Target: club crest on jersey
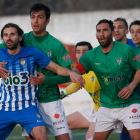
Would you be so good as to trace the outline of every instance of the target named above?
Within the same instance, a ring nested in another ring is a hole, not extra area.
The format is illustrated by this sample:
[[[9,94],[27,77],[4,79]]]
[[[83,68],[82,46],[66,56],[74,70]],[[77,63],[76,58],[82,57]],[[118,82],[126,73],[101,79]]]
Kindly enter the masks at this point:
[[[23,67],[25,64],[25,60],[22,58],[19,60],[22,62],[20,62]]]
[[[39,119],[40,117],[40,116],[37,112],[36,115]]]
[[[119,57],[118,59],[117,57],[117,62],[120,66],[122,61],[122,58]]]
[[[52,51],[51,50],[47,50],[47,53],[48,57],[51,57]]]

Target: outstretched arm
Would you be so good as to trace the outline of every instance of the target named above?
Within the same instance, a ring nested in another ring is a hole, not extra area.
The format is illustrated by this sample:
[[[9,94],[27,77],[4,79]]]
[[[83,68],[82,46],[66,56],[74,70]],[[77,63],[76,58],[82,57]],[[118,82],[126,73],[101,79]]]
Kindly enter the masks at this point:
[[[51,61],[47,67],[45,67],[45,68],[50,70],[58,74],[59,75],[66,76],[70,76],[71,80],[74,82],[78,82],[81,88],[82,87],[84,86],[84,80],[81,75],[78,74],[64,67],[60,66],[52,61]]]
[[[39,75],[37,76],[31,76],[29,79],[32,85],[34,85],[45,84],[49,86],[53,86],[64,83],[71,81],[69,76],[60,76],[62,75],[50,76],[44,75],[43,73],[35,72]],[[69,65],[65,68],[71,69],[71,66]],[[54,82],[49,82],[52,81]]]

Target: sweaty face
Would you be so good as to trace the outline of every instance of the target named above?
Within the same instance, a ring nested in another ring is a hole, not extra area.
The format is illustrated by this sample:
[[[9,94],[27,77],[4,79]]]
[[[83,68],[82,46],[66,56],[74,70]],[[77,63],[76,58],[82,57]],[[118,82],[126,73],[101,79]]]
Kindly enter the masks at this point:
[[[31,12],[31,18],[30,16],[31,20],[31,24],[33,31],[35,35],[41,35],[39,36],[44,35],[46,34],[46,26],[49,22],[49,18],[47,21],[46,18],[45,11],[43,10],[39,10],[41,11],[35,12],[36,11]]]
[[[9,50],[14,50],[18,47],[19,43],[20,43],[19,38],[17,31],[17,29],[13,27],[8,27],[10,28],[5,28],[3,34],[3,40],[6,46]]]
[[[131,36],[133,43],[137,45],[138,47],[140,44],[140,25],[132,25],[130,31]]]
[[[102,23],[98,25],[97,28],[96,39],[97,37],[99,44],[100,42],[101,47],[106,48],[109,46],[112,41],[112,32],[108,24],[109,23]]]
[[[128,31],[125,26],[125,23],[122,21],[116,21],[114,22],[114,26],[115,36],[114,37],[116,41],[118,41],[122,42],[123,39],[126,38],[126,33],[127,35]]]
[[[79,60],[83,55],[85,53],[88,51],[89,51],[89,50],[88,46],[77,46],[76,51],[76,58],[79,64]]]

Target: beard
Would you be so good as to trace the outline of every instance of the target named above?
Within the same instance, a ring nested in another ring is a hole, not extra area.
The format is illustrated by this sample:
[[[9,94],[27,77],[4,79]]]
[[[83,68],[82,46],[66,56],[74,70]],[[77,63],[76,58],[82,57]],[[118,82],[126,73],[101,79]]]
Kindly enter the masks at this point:
[[[106,42],[102,43],[100,40],[100,38],[98,38],[98,41],[101,46],[101,47],[106,48],[109,46],[113,39],[112,40],[112,35],[111,33],[108,37],[104,37],[106,40]]]
[[[16,41],[15,42],[9,39],[10,40],[8,40],[5,42],[4,42],[8,50],[9,49],[10,50],[14,50],[18,48],[19,40],[19,39]],[[8,45],[8,41],[11,41],[12,43],[12,45]]]

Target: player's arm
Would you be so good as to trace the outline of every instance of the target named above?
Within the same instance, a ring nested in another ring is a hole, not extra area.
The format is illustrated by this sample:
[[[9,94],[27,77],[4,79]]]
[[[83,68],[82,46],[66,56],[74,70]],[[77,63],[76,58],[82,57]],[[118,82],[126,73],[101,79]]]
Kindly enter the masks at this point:
[[[94,72],[92,71],[91,71],[87,74],[82,75],[83,79],[84,77],[85,82],[84,87],[88,92],[93,93],[94,93],[100,90],[101,88],[98,80]],[[73,93],[74,93],[80,89],[80,87],[78,83],[76,82],[77,83],[73,83],[66,87],[64,91],[61,92],[60,98],[62,99],[67,96]]]
[[[69,76],[65,76],[58,75],[54,76],[45,76],[44,82],[42,82],[48,85],[52,86],[64,83],[71,81]],[[69,65],[67,66],[66,67],[66,68],[71,70],[71,66]],[[49,81],[54,81],[52,82]]]
[[[124,98],[125,99],[129,98],[129,97],[133,92],[133,91],[135,88],[140,82],[140,69],[138,69],[135,74],[133,81],[126,87],[125,87],[120,91],[118,95],[120,98]]]
[[[60,76],[62,75],[50,76],[44,75],[43,73],[37,72],[36,72],[38,76],[32,76],[30,77],[30,81],[32,85],[36,85],[45,84],[49,86],[53,86],[64,83],[71,81],[70,77],[68,76]],[[71,69],[71,66],[70,65],[65,68]],[[54,82],[51,82],[52,81]]]
[[[78,82],[81,88],[82,87],[84,86],[84,80],[81,75],[77,74],[77,73],[70,70],[65,67],[60,66],[52,61],[51,60],[47,67],[45,67],[45,68],[50,70],[58,74],[59,75],[66,76],[70,76],[71,80],[74,82]]]

